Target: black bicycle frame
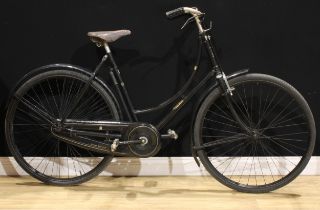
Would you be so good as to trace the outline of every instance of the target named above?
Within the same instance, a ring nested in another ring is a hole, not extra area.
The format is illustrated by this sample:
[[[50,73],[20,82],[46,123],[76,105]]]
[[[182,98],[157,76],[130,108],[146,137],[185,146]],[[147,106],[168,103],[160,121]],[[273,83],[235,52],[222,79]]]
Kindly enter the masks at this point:
[[[121,102],[128,117],[130,121],[137,122],[138,120],[137,115],[143,113],[152,112],[163,108],[175,102],[176,102],[172,107],[171,111],[156,125],[156,129],[160,130],[167,125],[167,124],[177,113],[185,104],[187,104],[194,95],[211,79],[215,77],[217,73],[221,73],[222,71],[218,63],[214,49],[209,36],[205,30],[204,32],[199,35],[199,45],[197,61],[192,74],[187,82],[180,91],[166,101],[155,107],[148,108],[143,110],[135,110],[133,106],[124,83],[120,74],[118,67],[113,58],[111,51],[107,50],[107,54],[113,66],[110,70],[110,75],[115,86]],[[192,89],[185,95],[184,94],[190,85],[194,75],[198,69],[199,64],[200,60],[201,52],[203,45],[206,47],[212,66],[209,73],[202,79],[198,85]]]
[[[169,132],[166,134],[161,134],[161,131],[176,115],[191,99],[202,88],[212,79],[214,83],[206,92],[218,87],[220,87],[225,98],[228,106],[234,118],[242,129],[249,133],[251,132],[241,120],[233,107],[232,90],[229,86],[227,79],[222,70],[216,58],[216,53],[207,30],[203,30],[200,24],[199,43],[199,47],[197,61],[192,73],[190,77],[183,87],[172,97],[157,106],[141,110],[135,110],[133,106],[117,65],[114,59],[108,44],[104,43],[106,54],[101,60],[95,69],[90,75],[84,86],[80,91],[76,99],[73,103],[69,112],[65,114],[62,119],[55,119],[49,115],[47,115],[30,104],[19,99],[28,107],[38,113],[47,121],[52,125],[51,133],[67,143],[84,148],[90,148],[95,151],[115,154],[115,148],[120,144],[132,144],[141,143],[141,139],[136,139],[118,142],[122,137],[127,135],[128,130],[136,126],[153,126],[138,121],[137,115],[143,113],[152,112],[172,104],[171,110],[155,125],[155,129],[160,132],[160,138],[175,138]],[[127,121],[81,121],[74,119],[68,119],[72,114],[95,78],[102,66],[108,60],[111,62],[110,75],[119,97],[121,103],[129,120]],[[203,45],[205,46],[212,66],[206,76],[202,78],[200,82],[188,92],[188,90],[198,69]],[[82,137],[82,135],[86,136],[107,138],[102,143],[86,137]],[[234,74],[229,77],[230,78],[237,76],[246,72],[245,70]],[[125,152],[117,152],[118,155],[126,155],[129,153]],[[78,139],[69,138],[68,136],[77,137]],[[195,151],[202,148],[194,148]],[[202,101],[202,96],[198,103]],[[110,140],[110,138],[115,138],[115,140]],[[110,148],[107,146],[112,143]],[[106,131],[104,133],[100,131]]]
[[[159,131],[166,126],[182,107],[189,102],[192,97],[202,88],[205,86],[210,79],[214,78],[214,82],[218,83],[221,87],[224,93],[228,93],[229,89],[227,81],[222,78],[223,72],[216,58],[216,53],[210,36],[208,33],[209,30],[201,30],[199,34],[199,45],[197,61],[194,70],[186,84],[173,96],[164,102],[157,106],[141,110],[135,110],[127,90],[123,81],[118,67],[107,43],[103,43],[106,50],[106,54],[98,65],[82,90],[78,100],[72,105],[73,109],[62,118],[61,123],[64,123],[70,114],[74,111],[74,107],[79,103],[80,99],[90,85],[103,64],[109,59],[112,65],[109,72],[123,108],[128,118],[129,122],[138,122],[138,114],[156,111],[174,103],[169,113],[155,126]],[[206,76],[193,88],[186,94],[188,88],[192,83],[192,79],[197,71],[200,61],[202,46],[204,45],[210,59],[212,67]],[[226,94],[226,99],[230,109],[235,118],[243,129],[247,131],[247,128],[239,118],[235,111],[231,102],[230,94]]]

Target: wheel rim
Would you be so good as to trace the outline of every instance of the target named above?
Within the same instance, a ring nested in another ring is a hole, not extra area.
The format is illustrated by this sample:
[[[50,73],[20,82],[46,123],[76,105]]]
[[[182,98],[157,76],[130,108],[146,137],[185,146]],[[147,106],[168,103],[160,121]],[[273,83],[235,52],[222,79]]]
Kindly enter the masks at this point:
[[[47,113],[52,117],[59,119],[63,118],[70,111],[72,104],[79,95],[82,89],[85,85],[83,78],[63,74],[61,75],[51,75],[42,80],[41,77],[30,85],[27,83],[17,91],[18,99],[13,99],[9,108],[6,121],[9,128],[9,133],[12,144],[12,148],[22,161],[23,168],[37,176],[42,178],[54,180],[65,181],[75,180],[86,176],[94,171],[94,169],[105,165],[111,158],[104,157],[99,154],[67,144],[55,138],[50,131],[52,125],[34,110],[30,110],[21,100],[27,100],[39,109]],[[76,109],[69,117],[69,119],[91,120],[114,119],[117,117],[106,100],[95,86],[90,86],[80,101]]]
[[[204,112],[201,121],[200,142],[203,144],[220,140],[229,140],[224,143],[212,147],[208,147],[204,151],[208,157],[208,161],[212,164],[214,173],[223,180],[240,187],[249,188],[258,188],[267,187],[281,182],[284,177],[294,176],[294,171],[301,169],[300,165],[305,163],[310,157],[310,152],[311,126],[306,113],[301,107],[296,97],[285,91],[286,89],[274,83],[265,81],[245,81],[234,85],[235,89],[233,99],[234,106],[241,119],[253,133],[248,133],[242,130],[233,119],[224,99],[220,97],[212,102]]]

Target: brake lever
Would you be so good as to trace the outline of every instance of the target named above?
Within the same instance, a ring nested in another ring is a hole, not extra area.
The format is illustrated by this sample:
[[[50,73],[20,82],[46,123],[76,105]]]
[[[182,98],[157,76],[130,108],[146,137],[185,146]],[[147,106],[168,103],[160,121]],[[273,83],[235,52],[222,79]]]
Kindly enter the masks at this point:
[[[189,18],[188,18],[186,22],[185,22],[181,28],[181,30],[187,26],[187,25],[193,21],[194,21],[195,17],[193,16]]]
[[[212,21],[210,21],[210,27],[206,29],[204,29],[204,32],[210,31],[212,28]]]

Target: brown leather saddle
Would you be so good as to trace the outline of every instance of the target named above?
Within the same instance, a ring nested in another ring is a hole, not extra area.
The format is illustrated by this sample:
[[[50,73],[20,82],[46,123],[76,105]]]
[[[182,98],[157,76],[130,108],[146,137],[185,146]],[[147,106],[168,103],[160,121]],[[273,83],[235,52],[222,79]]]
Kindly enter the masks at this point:
[[[92,41],[99,46],[103,45],[104,43],[108,43],[113,42],[117,40],[122,37],[127,36],[131,34],[131,31],[129,30],[117,30],[115,31],[104,31],[90,32],[89,31],[87,35],[90,37],[91,41]]]

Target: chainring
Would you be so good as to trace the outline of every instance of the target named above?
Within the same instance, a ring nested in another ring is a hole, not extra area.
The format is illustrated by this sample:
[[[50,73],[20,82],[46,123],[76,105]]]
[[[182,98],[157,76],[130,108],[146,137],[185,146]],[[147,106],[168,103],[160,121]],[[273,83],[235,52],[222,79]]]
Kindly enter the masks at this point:
[[[148,157],[153,156],[157,154],[161,147],[160,135],[158,131],[154,126],[146,124],[142,125],[138,125],[129,129],[128,133],[127,134],[127,139],[128,141],[133,140],[139,140],[143,139],[145,143],[135,144],[129,144],[128,146],[130,150],[135,156],[142,157]]]

